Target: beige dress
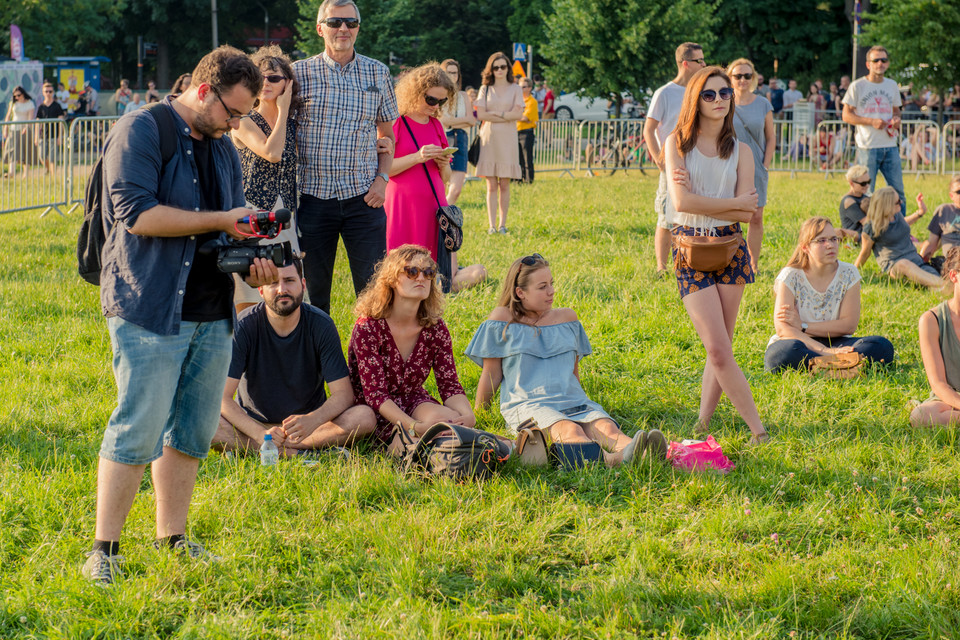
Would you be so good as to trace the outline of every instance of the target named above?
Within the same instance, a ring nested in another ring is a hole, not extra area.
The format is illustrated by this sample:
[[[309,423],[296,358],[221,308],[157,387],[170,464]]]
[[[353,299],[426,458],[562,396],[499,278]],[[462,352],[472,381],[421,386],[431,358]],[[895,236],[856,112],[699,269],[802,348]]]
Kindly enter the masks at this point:
[[[497,122],[483,122],[479,135],[481,143],[479,159],[476,168],[476,176],[521,179],[519,159],[518,133],[515,121]],[[508,87],[499,90],[490,85],[481,86],[476,103],[489,112],[508,112],[524,105],[521,89],[518,84],[512,83]]]

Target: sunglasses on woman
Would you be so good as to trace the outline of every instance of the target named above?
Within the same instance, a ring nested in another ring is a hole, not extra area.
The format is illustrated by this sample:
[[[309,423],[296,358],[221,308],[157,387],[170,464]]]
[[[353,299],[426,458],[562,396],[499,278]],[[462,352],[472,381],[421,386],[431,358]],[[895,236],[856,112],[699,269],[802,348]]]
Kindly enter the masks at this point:
[[[534,254],[521,258],[521,263],[526,266],[533,266],[539,262],[545,261],[542,255],[538,253],[534,253]]]
[[[424,95],[424,99],[425,103],[429,106],[442,106],[446,103],[448,99],[446,98],[439,99],[429,95]]]
[[[715,101],[719,95],[720,101],[729,101],[733,95],[733,89],[725,86],[718,91],[712,90],[704,90],[700,92],[700,98],[706,102],[711,103]]]
[[[279,83],[287,79],[282,75],[263,75],[263,79],[271,83]]]
[[[850,181],[854,184],[864,187],[868,186],[870,184],[870,180],[864,181],[857,181],[853,180],[855,181]]]
[[[493,71],[499,71],[508,69],[508,65],[495,65],[491,67]]]
[[[416,280],[421,273],[422,273],[427,280],[432,280],[436,277],[437,271],[432,267],[421,268],[414,266],[405,266],[403,269],[404,273],[412,280]]]
[[[732,74],[732,78],[736,80],[751,80],[753,77],[753,73],[744,73],[742,74]]]

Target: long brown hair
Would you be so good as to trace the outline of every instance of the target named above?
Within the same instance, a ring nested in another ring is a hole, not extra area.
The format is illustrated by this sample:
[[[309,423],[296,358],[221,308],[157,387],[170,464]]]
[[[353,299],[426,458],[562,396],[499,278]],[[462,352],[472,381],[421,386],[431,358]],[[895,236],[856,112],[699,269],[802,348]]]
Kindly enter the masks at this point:
[[[507,66],[507,70],[506,79],[508,83],[514,83],[515,79],[509,58],[502,52],[496,52],[489,57],[482,73],[482,84],[489,86],[494,84],[495,78],[492,67],[498,59],[503,59]]]
[[[867,219],[872,228],[874,234],[882,234],[887,228],[895,215],[900,212],[901,207],[895,204],[899,196],[898,192],[891,186],[886,186],[874,192],[871,198],[867,213]]]
[[[728,87],[732,88],[730,79],[721,67],[711,66],[702,69],[693,76],[687,85],[677,124],[675,129],[677,148],[683,157],[696,146],[700,125],[700,94],[708,80],[713,77],[721,77]],[[735,107],[735,102],[731,97],[729,110],[724,120],[717,142],[718,151],[721,158],[726,159],[730,157],[734,150],[737,143],[733,122]]]
[[[829,218],[821,216],[817,216],[808,219],[802,223],[799,234],[798,243],[791,256],[786,266],[800,269],[805,271],[809,267],[810,261],[809,256],[806,250],[815,238],[817,238],[825,229],[828,225],[832,227],[832,222]]]
[[[432,259],[430,251],[420,245],[404,244],[390,251],[383,260],[379,262],[371,279],[358,298],[354,310],[355,315],[359,318],[367,317],[378,319],[386,318],[390,313],[394,300],[394,287],[401,277],[407,277],[403,272],[404,268],[419,258],[425,257],[431,267],[436,271],[438,266]],[[439,280],[435,278],[431,283],[431,289],[427,298],[421,301],[417,314],[419,324],[424,327],[431,327],[441,319],[445,301]]]
[[[542,268],[549,267],[549,262],[537,254],[514,260],[508,270],[497,302],[498,306],[506,307],[511,315],[511,320],[507,326],[515,322],[520,322],[526,313],[523,302],[516,293],[517,288],[525,289],[529,286],[531,275]],[[504,335],[507,331],[505,326]]]
[[[458,80],[454,83],[457,91],[462,91],[462,72],[460,64],[454,59],[444,59],[440,64],[444,71],[450,66],[456,66],[458,75]]]

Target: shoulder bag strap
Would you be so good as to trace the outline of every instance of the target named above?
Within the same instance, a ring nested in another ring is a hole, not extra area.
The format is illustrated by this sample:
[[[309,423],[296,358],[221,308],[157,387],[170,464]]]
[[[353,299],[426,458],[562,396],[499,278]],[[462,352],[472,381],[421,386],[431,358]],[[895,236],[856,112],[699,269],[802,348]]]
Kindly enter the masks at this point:
[[[438,206],[438,209],[444,207],[440,203],[438,196],[432,181],[432,178],[425,164],[421,162],[420,164],[427,175],[428,183],[434,196]],[[419,152],[419,145],[407,121],[406,116],[401,116],[402,121]]]

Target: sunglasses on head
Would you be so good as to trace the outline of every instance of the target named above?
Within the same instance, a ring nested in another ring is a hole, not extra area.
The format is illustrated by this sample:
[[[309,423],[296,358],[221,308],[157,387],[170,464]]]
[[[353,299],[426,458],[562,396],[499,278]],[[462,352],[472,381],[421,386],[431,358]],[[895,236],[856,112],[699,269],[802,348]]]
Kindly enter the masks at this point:
[[[279,83],[285,80],[285,76],[277,74],[273,74],[269,75],[263,75],[263,79],[271,83]]]
[[[437,271],[432,267],[421,268],[414,266],[405,266],[403,269],[404,273],[412,280],[416,280],[421,273],[422,273],[427,280],[432,280],[436,277]]]
[[[505,70],[509,68],[508,65],[493,65],[492,68],[493,71]]]
[[[718,91],[712,90],[704,90],[700,92],[700,98],[709,103],[715,101],[719,95],[720,100],[727,101],[731,99],[733,95],[733,89],[725,86]]]
[[[424,99],[425,103],[429,106],[443,106],[447,102],[448,98],[441,98],[439,99],[429,95],[424,95]]]
[[[350,29],[357,29],[360,23],[360,18],[350,17],[346,18],[342,17],[333,17],[322,20],[321,22],[334,29],[340,29],[344,23]]]
[[[542,255],[538,253],[535,253],[528,256],[521,258],[521,263],[526,266],[533,266],[539,262],[545,261]]]
[[[732,74],[731,77],[736,80],[752,80],[754,73],[744,73],[742,74]]]

